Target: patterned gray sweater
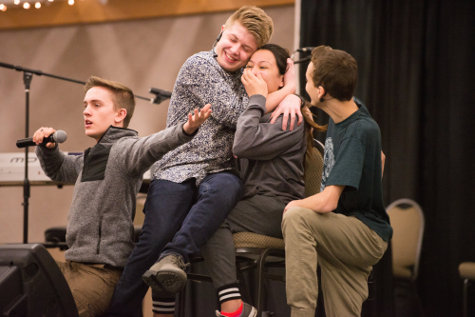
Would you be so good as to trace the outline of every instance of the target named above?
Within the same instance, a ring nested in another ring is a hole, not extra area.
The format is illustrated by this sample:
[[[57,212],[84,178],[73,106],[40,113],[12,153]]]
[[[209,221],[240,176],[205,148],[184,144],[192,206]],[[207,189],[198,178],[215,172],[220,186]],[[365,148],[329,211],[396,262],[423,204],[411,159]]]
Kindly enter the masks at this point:
[[[179,183],[191,178],[195,178],[198,185],[207,174],[233,169],[232,144],[238,118],[248,104],[248,97],[240,80],[241,71],[231,73],[222,69],[216,60],[213,50],[205,52],[200,52],[188,58],[181,68],[176,81],[170,103],[167,120],[167,126],[172,126],[186,121],[188,113],[195,108],[200,108],[209,103],[212,105],[212,115],[200,128],[193,140],[164,155],[162,159],[154,164],[152,168],[152,174],[155,179],[163,179]]]
[[[66,260],[80,262],[107,264],[116,267],[123,267],[133,248],[133,220],[135,209],[136,195],[142,181],[142,175],[156,160],[161,158],[163,154],[192,138],[183,133],[181,124],[140,139],[134,130],[110,127],[96,145],[79,155],[67,155],[59,151],[58,147],[51,150],[41,146],[36,147],[36,152],[42,167],[48,177],[56,181],[68,184],[75,184],[72,201],[69,213],[66,239],[69,248],[65,254]]]

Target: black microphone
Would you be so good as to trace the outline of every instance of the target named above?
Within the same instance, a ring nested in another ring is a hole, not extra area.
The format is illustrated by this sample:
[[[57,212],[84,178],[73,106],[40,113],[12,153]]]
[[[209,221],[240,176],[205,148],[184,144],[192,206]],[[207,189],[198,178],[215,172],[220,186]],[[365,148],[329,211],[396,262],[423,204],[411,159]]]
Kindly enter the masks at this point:
[[[302,55],[303,54],[311,53],[312,51],[315,47],[304,47],[296,49],[292,55],[292,58],[295,64],[305,63],[311,60],[311,56],[309,55],[299,59],[295,59],[295,56],[297,52],[300,58]]]
[[[297,52],[301,52],[303,53],[310,52],[316,47],[301,47],[303,48],[299,48],[295,51]]]
[[[300,59],[296,60],[292,60],[294,61],[294,64],[298,64],[308,62],[311,60],[311,56],[307,56],[307,57]]]
[[[216,45],[220,40],[222,36],[223,32],[222,30],[218,35],[212,46],[214,48]]]
[[[67,133],[62,130],[58,130],[49,136],[44,138],[42,143],[41,144],[41,145],[45,145],[50,142],[59,143],[63,143],[67,138]],[[23,138],[25,139],[21,139],[17,140],[16,145],[19,148],[23,148],[29,146],[34,146],[38,145],[34,142],[33,142],[32,138]]]
[[[172,92],[166,91],[161,89],[155,88],[151,87],[153,88],[150,88],[149,92],[155,95],[155,98],[151,98],[151,102],[157,104],[158,104],[167,99],[171,98]]]

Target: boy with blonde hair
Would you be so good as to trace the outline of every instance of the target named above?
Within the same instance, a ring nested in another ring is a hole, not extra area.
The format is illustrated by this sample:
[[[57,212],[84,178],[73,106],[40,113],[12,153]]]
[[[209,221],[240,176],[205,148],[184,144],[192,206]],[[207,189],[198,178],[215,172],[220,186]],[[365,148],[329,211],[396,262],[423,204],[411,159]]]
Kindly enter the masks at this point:
[[[232,14],[222,27],[214,47],[210,50],[194,54],[182,65],[175,84],[168,112],[167,127],[182,122],[188,112],[195,107],[208,103],[213,105],[213,114],[201,128],[192,142],[179,147],[154,164],[152,171],[153,179],[150,186],[144,210],[145,216],[143,231],[115,291],[110,313],[115,316],[139,316],[142,300],[149,284],[152,288],[153,310],[156,315],[174,315],[175,295],[186,283],[186,267],[191,255],[198,252],[220,225],[241,196],[241,181],[233,166],[232,146],[237,120],[248,103],[248,97],[240,80],[242,70],[255,50],[270,39],[273,31],[273,20],[260,8],[253,6],[244,6]],[[267,111],[271,110],[284,99],[285,93],[270,96]],[[288,83],[284,90],[295,90],[295,83]]]

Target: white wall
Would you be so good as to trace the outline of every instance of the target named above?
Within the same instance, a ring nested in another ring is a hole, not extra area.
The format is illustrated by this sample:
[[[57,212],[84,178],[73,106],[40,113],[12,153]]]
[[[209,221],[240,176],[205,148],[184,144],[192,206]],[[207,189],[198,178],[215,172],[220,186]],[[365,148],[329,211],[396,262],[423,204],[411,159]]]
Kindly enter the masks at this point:
[[[91,74],[121,82],[133,89],[138,96],[153,97],[148,92],[150,86],[171,91],[179,68],[186,58],[196,52],[210,48],[229,12],[222,13],[152,19],[111,23],[17,30],[0,31],[0,62],[38,70],[52,74],[86,81]],[[67,131],[68,139],[60,148],[65,151],[81,151],[93,145],[93,141],[84,135],[82,117],[82,107],[83,89],[81,85],[43,76],[34,76],[31,84],[30,103],[30,136],[39,126],[50,126]],[[0,153],[21,151],[14,146],[17,139],[25,137],[25,98],[22,72],[0,67],[0,134],[2,138]],[[66,224],[69,205],[72,194],[72,185],[59,189],[53,186],[32,186],[29,213],[29,242],[40,242],[44,240],[43,233],[46,228]],[[0,243],[11,242],[23,242],[23,190],[21,186],[13,187],[0,186]],[[165,125],[168,101],[158,105],[137,99],[136,111],[129,127],[144,135],[163,129]],[[293,50],[294,39],[294,6],[281,6],[264,8],[275,22],[275,32],[271,41]]]

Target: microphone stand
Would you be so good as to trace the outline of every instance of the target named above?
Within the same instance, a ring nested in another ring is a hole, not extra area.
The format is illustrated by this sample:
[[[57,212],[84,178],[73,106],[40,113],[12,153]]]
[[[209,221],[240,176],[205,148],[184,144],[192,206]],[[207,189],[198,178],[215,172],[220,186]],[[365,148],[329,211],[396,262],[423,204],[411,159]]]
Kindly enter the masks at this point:
[[[25,163],[23,189],[23,243],[28,243],[28,213],[29,207],[30,187],[31,187],[28,176],[28,156],[29,148],[27,145],[25,148]],[[25,138],[29,137],[29,94],[30,86],[33,75],[31,72],[23,71],[23,79],[25,90]]]
[[[29,69],[22,67],[0,62],[0,67],[12,69],[23,72],[23,79],[25,90],[25,138],[29,138],[29,105],[30,87],[33,75],[44,76],[75,83],[85,85],[85,82],[70,78],[64,77],[42,72],[43,71]],[[29,148],[27,145],[25,148],[23,192],[23,243],[28,243],[28,230],[29,208],[29,202],[31,185],[28,176],[28,160]],[[136,98],[150,101],[151,103],[158,104],[171,97],[171,93],[159,89],[151,88],[150,92],[156,95],[154,98],[148,98],[137,95],[135,95]]]

